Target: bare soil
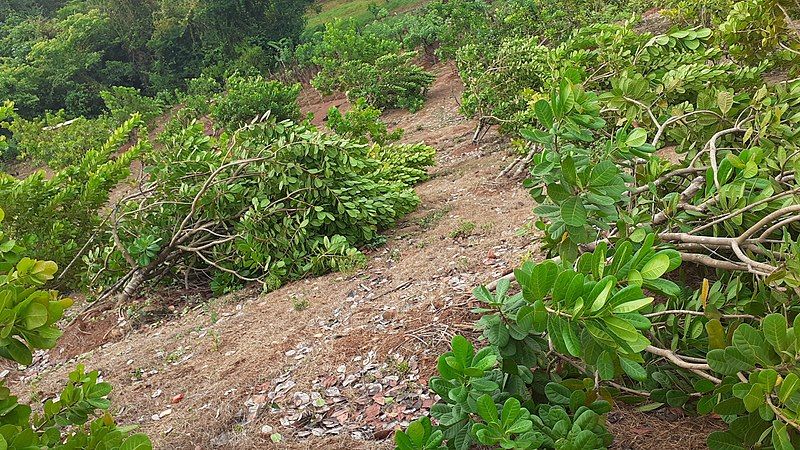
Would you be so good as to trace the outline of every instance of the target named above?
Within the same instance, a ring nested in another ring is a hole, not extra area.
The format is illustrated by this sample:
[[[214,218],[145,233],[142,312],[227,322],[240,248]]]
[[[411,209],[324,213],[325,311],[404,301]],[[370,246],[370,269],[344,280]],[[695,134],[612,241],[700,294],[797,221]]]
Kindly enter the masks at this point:
[[[149,300],[145,309],[156,316],[155,322],[131,329],[132,318],[119,319],[116,313],[70,327],[60,347],[42,354],[11,388],[23,395],[44,398],[58,391],[65,374],[79,363],[99,371],[115,386],[111,398],[119,423],[138,424],[159,449],[239,449],[262,448],[309,449],[391,449],[393,430],[424,414],[435,399],[426,387],[437,357],[456,333],[472,336],[471,291],[476,284],[491,282],[527,258],[541,258],[537,236],[522,228],[532,220],[532,200],[517,180],[495,178],[513,156],[502,138],[490,133],[479,146],[470,142],[475,123],[457,113],[461,85],[452,65],[433,66],[437,78],[423,110],[413,115],[400,110],[385,113],[388,124],[405,128],[404,142],[424,142],[438,149],[437,164],[431,171],[431,179],[417,186],[422,205],[387,234],[386,246],[366,251],[368,266],[351,274],[336,273],[291,283],[266,295],[252,287],[208,302],[193,293],[169,292]],[[642,414],[628,407],[613,411],[609,424],[616,437],[615,449],[702,449],[707,432],[718,424],[676,414]],[[311,91],[301,95],[302,106],[321,124],[328,107],[346,105],[344,98],[323,99]]]

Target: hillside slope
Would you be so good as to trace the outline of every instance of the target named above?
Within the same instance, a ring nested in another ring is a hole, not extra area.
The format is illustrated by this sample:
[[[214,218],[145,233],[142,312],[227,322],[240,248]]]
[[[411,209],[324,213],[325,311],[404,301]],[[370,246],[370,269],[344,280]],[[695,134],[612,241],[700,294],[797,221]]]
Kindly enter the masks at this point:
[[[413,115],[398,111],[388,112],[383,119],[406,130],[404,142],[424,142],[438,149],[438,162],[429,180],[416,188],[423,202],[419,209],[388,234],[386,246],[368,252],[368,267],[353,274],[333,274],[292,283],[266,295],[250,288],[176,314],[164,321],[122,334],[115,317],[105,318],[106,328],[85,324],[69,329],[62,345],[30,367],[15,390],[24,391],[27,382],[40,397],[54,393],[65,375],[77,362],[101,371],[114,386],[113,405],[128,405],[116,414],[120,423],[136,423],[152,438],[157,449],[265,448],[314,449],[390,449],[392,430],[421,415],[434,401],[425,385],[435,369],[435,360],[455,333],[472,335],[471,291],[474,286],[494,280],[528,257],[537,258],[537,236],[519,228],[531,219],[532,200],[517,180],[496,177],[510,159],[505,143],[491,133],[480,146],[470,142],[475,123],[458,114],[459,81],[452,65],[442,65],[432,68],[438,76],[423,110]],[[622,409],[612,414],[619,447],[627,449],[703,448],[707,423],[687,420],[670,410],[655,417]],[[321,99],[312,92],[304,93],[304,109],[321,123],[328,106],[344,104],[344,100]],[[184,302],[178,293],[164,299],[166,309]],[[86,351],[60,364],[65,355]],[[92,342],[114,341],[93,349]]]

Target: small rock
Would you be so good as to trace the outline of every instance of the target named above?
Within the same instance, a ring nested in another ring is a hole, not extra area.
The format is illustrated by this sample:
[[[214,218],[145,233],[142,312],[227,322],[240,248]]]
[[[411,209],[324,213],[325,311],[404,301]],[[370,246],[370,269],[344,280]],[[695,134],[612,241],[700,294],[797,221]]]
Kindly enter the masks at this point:
[[[261,427],[261,433],[265,435],[269,435],[272,434],[273,431],[273,427],[267,424]]]
[[[172,404],[176,404],[180,402],[184,397],[184,393],[180,393],[172,397],[171,402]]]

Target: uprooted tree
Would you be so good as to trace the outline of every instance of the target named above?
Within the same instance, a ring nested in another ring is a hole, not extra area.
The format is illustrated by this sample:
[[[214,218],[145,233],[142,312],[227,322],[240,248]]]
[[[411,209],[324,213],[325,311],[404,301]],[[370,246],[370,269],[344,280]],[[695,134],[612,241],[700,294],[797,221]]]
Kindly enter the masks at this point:
[[[95,280],[104,281],[108,287],[103,296],[120,293],[122,300],[138,292],[144,282],[165,277],[169,280],[211,280],[212,288],[220,292],[244,282],[257,282],[272,290],[287,280],[331,270],[349,270],[364,262],[358,246],[379,242],[379,232],[416,207],[419,200],[411,186],[426,177],[426,167],[433,163],[434,149],[423,145],[365,145],[321,132],[311,126],[266,118],[217,139],[204,135],[202,125],[195,124],[177,132],[163,150],[152,156],[148,179],[116,206],[110,217],[111,236],[109,245],[94,250],[86,259]]]

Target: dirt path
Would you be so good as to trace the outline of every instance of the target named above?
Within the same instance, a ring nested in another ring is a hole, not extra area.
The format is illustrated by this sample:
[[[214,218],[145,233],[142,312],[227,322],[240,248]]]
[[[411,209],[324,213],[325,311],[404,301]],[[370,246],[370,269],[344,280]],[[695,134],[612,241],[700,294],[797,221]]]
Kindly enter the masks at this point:
[[[425,385],[435,368],[435,360],[455,333],[471,334],[471,288],[495,279],[527,257],[538,255],[536,237],[520,230],[531,218],[532,200],[517,181],[495,178],[509,160],[505,145],[491,133],[480,147],[470,142],[475,123],[458,115],[457,102],[461,87],[451,65],[433,67],[438,77],[423,110],[413,115],[397,110],[384,115],[389,124],[405,128],[405,142],[423,141],[439,150],[430,180],[416,187],[422,201],[420,208],[387,234],[387,245],[368,253],[368,267],[353,274],[336,274],[295,282],[267,295],[247,289],[175,314],[172,319],[134,331],[113,342],[52,367],[43,359],[23,378],[42,399],[56,391],[65,373],[79,363],[102,372],[115,388],[111,396],[119,422],[139,424],[159,449],[266,448],[309,449],[392,449],[391,432],[422,414],[434,401]],[[623,435],[618,448],[650,449],[658,436],[659,448],[667,448],[660,423],[681,424],[680,417],[654,418],[646,424],[639,415],[623,410],[614,413],[612,426]],[[328,106],[344,104],[344,100],[317,101],[308,93],[304,106],[320,123]],[[686,433],[680,439],[682,449],[703,448],[701,435]],[[58,350],[50,359],[58,360]]]

